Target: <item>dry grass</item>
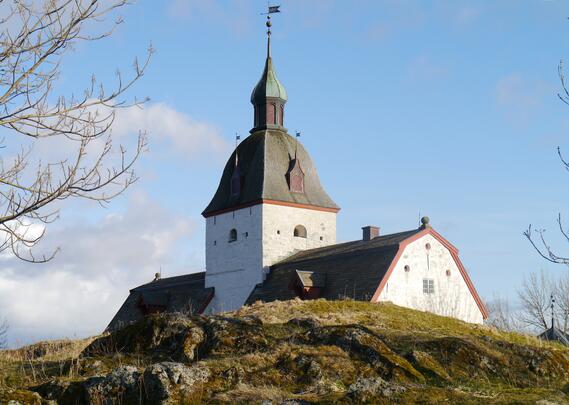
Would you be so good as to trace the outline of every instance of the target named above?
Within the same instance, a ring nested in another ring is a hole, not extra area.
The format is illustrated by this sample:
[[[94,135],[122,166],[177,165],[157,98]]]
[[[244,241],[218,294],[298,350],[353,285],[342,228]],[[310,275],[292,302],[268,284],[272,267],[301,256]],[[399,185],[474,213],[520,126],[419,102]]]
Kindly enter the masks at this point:
[[[216,335],[208,335],[214,343],[199,357],[199,363],[210,370],[211,378],[189,396],[180,392],[179,402],[189,404],[209,401],[238,403],[291,400],[318,401],[349,401],[350,388],[359,378],[372,379],[380,376],[391,383],[405,385],[407,390],[396,395],[400,403],[474,403],[479,404],[520,403],[535,403],[534,398],[566,400],[569,388],[564,379],[569,373],[569,351],[560,345],[544,342],[532,336],[504,332],[486,326],[469,324],[458,320],[403,308],[387,303],[374,304],[354,301],[295,300],[252,305],[235,312],[209,318],[184,318],[188,328],[216,325]],[[120,365],[133,365],[142,370],[151,363],[156,352],[140,334],[128,334],[131,346],[113,345],[111,350],[80,357],[80,353],[93,339],[42,342],[17,349],[0,352],[0,395],[3,387],[22,390],[49,380],[83,380],[93,375],[104,375]],[[162,331],[164,325],[170,326],[181,323],[165,315],[147,318],[151,331]],[[286,323],[293,318],[310,318],[325,327],[312,326],[310,322]],[[349,336],[358,336],[346,346]],[[139,325],[132,325],[132,331],[139,331]]]
[[[45,361],[52,361],[67,360],[73,358],[77,358],[83,349],[98,337],[90,337],[85,339],[77,340],[64,339],[64,340],[43,341],[33,344],[24,346],[17,349],[5,350],[0,350],[0,362],[13,362],[42,360]]]
[[[532,335],[512,332],[505,332],[489,326],[471,324],[453,318],[435,315],[431,313],[412,310],[389,303],[373,303],[350,300],[330,301],[321,299],[306,301],[297,299],[289,301],[277,301],[269,303],[254,303],[235,312],[235,316],[257,316],[265,323],[284,323],[293,318],[312,317],[324,325],[353,324],[363,324],[373,329],[378,330],[385,334],[398,335],[410,333],[433,337],[456,336],[489,337],[515,344],[519,344],[534,347],[543,347],[565,349],[563,345],[553,342],[545,342]]]

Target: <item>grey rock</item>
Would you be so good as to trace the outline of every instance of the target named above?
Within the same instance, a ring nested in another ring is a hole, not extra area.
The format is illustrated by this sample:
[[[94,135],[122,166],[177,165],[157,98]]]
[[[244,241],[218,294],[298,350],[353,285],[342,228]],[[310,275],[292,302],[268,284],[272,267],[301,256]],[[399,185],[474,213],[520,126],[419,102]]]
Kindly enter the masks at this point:
[[[390,383],[384,380],[380,377],[376,377],[374,378],[360,378],[354,383],[349,386],[348,391],[348,396],[349,396],[360,401],[367,401],[374,397],[381,396],[389,398],[395,394],[404,392],[406,389],[399,385]]]
[[[86,380],[82,384],[84,389],[85,397],[87,403],[95,403],[105,405],[111,405],[118,402],[122,403],[129,403],[135,401],[138,395],[138,391],[140,375],[136,367],[130,366],[121,366],[116,369],[104,377],[93,377]]]
[[[206,381],[210,375],[210,371],[205,367],[197,365],[192,366],[188,366],[184,364],[172,362],[162,362],[150,366],[143,372],[143,389],[145,402],[151,404],[153,403],[166,404],[174,403],[172,399],[175,393],[179,392],[185,395],[191,394],[194,390],[196,385]]]

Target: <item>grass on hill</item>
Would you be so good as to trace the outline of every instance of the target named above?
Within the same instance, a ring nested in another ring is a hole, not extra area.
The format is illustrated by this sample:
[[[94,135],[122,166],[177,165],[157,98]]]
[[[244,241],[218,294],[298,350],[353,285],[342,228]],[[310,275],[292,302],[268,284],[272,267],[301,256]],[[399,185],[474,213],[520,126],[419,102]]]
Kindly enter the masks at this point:
[[[488,326],[470,324],[454,319],[399,307],[388,303],[375,304],[354,301],[295,300],[247,306],[237,311],[208,317],[154,316],[111,335],[77,341],[44,342],[14,350],[0,352],[0,402],[31,394],[30,404],[41,400],[31,390],[42,391],[36,387],[47,383],[80,385],[93,376],[106,375],[122,365],[132,365],[141,373],[152,364],[163,361],[173,361],[205,367],[210,371],[209,379],[179,394],[189,403],[209,402],[248,402],[296,400],[311,403],[394,403],[535,404],[542,400],[544,405],[569,403],[569,350],[562,345],[542,341],[532,336],[504,332]]]

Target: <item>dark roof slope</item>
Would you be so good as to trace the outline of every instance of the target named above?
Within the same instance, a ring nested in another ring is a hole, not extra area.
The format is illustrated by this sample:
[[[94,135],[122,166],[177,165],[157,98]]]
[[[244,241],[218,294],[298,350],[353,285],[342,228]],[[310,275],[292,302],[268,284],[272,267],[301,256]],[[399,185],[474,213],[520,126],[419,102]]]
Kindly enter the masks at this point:
[[[142,285],[131,290],[129,295],[117,313],[111,321],[106,330],[112,331],[143,318],[144,314],[140,306],[141,300],[145,305],[152,306],[159,306],[166,312],[174,312],[197,313],[204,308],[213,296],[214,288],[205,288],[205,272],[201,272],[185,275],[172,277],[161,279]]]
[[[552,341],[557,341],[563,344],[564,345],[569,346],[569,335],[568,335],[562,331],[557,328],[553,326],[542,333],[537,337],[543,340]]]
[[[326,284],[321,293],[320,297],[332,300],[342,297],[352,298],[358,300],[370,300],[378,287],[398,251],[399,243],[423,230],[421,229],[377,237],[369,241],[359,240],[301,252],[271,267],[271,271],[264,282],[256,287],[247,300],[247,304],[251,304],[257,301],[287,300],[296,297],[295,292],[288,289],[289,285],[297,270],[302,271],[325,273]]]
[[[202,214],[206,217],[216,212],[264,200],[271,200],[308,205],[317,207],[335,209],[340,209],[325,191],[321,184],[315,167],[308,153],[297,139],[280,130],[263,130],[254,133],[249,136],[239,145],[226,164],[219,186],[212,200]],[[286,175],[289,169],[291,160],[295,158],[295,151],[305,173],[305,193],[294,193],[289,190]],[[235,166],[235,156],[237,152],[239,167],[243,176],[242,189],[238,195],[232,196],[230,187],[231,179]]]

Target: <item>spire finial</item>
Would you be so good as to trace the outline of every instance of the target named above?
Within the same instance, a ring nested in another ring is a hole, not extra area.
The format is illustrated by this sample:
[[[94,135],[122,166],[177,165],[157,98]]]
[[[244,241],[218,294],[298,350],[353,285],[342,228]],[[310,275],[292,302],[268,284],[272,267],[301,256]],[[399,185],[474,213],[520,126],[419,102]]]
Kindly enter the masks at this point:
[[[268,8],[267,13],[262,13],[267,15],[267,19],[266,23],[267,29],[267,59],[271,57],[270,47],[271,27],[272,25],[271,18],[270,14],[274,13],[278,13],[280,12],[279,7],[280,9],[280,5],[278,6],[271,6],[269,1],[267,2],[267,6]]]
[[[272,26],[271,19],[270,15],[267,15],[267,19],[266,23],[267,29],[267,58],[269,58],[271,57],[270,46],[271,28],[270,27]]]

